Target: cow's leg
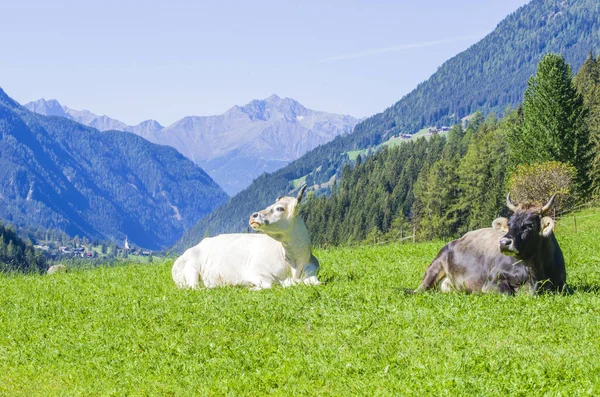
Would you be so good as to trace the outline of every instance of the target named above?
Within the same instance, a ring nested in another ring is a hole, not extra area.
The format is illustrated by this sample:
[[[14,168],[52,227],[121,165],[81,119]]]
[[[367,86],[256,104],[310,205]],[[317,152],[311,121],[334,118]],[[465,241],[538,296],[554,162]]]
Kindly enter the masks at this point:
[[[282,288],[283,287],[287,287],[292,286],[298,284],[298,281],[292,278],[293,277],[289,277],[281,281]]]
[[[446,259],[446,254],[442,252],[436,258],[430,265],[426,271],[425,276],[418,288],[414,291],[417,292],[425,291],[435,286],[435,285],[440,279],[446,275],[444,267],[444,263]]]
[[[321,284],[316,275],[319,268],[319,263],[316,257],[312,256],[311,261],[313,262],[304,268],[302,278],[303,276],[302,282],[307,285],[317,285]]]
[[[530,269],[524,266],[520,265],[515,265],[504,271],[503,272],[513,292],[519,292],[534,295],[535,291],[536,284],[532,277],[530,273]]]
[[[271,288],[272,286],[273,281],[271,279],[264,277],[257,276],[253,278],[246,284],[250,286],[250,290],[257,291],[259,290]]]
[[[528,282],[523,284],[516,287],[515,290],[519,292],[519,293],[523,293],[534,296],[536,292],[535,287],[531,282]]]
[[[176,260],[172,269],[172,276],[175,283],[179,288],[196,288],[198,284],[200,276],[199,270],[199,266],[197,265],[197,261],[192,258],[189,258],[189,256],[184,255]]]
[[[492,278],[487,281],[482,287],[482,293],[493,292],[498,292],[507,295],[512,295],[514,292],[509,283],[506,279],[499,275]]]
[[[322,283],[318,280],[317,276],[313,275],[304,279],[303,281],[305,285],[319,285]]]
[[[453,285],[451,281],[448,277],[445,277],[442,281],[440,285],[440,291],[446,293],[451,292],[456,290]]]
[[[200,275],[198,268],[193,263],[187,262],[184,271],[184,287],[189,288],[197,288],[199,283]]]

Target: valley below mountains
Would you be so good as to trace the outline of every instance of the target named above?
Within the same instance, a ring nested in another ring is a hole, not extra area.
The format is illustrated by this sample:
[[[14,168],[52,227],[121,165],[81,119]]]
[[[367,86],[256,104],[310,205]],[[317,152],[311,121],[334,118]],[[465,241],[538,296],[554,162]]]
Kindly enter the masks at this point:
[[[8,96],[0,88],[0,219],[4,222],[20,227],[62,230],[72,237],[76,236],[99,240],[123,241],[126,237],[137,246],[155,250],[167,248],[180,238],[184,231],[218,206],[228,201],[226,193],[199,167],[172,148],[154,144],[132,133],[117,131],[102,132],[64,117],[43,116],[29,111]]]

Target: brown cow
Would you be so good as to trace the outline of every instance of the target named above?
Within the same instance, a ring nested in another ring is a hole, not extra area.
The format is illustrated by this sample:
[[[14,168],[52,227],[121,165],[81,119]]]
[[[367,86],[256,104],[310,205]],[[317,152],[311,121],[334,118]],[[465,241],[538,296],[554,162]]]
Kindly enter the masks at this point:
[[[515,213],[509,219],[501,218],[494,220],[492,227],[468,232],[464,236],[445,245],[428,268],[421,284],[415,292],[423,291],[431,288],[441,281],[441,290],[445,292],[453,290],[460,290],[468,292],[483,292],[494,291],[507,294],[512,294],[524,286],[532,293],[541,286],[546,289],[563,289],[566,278],[563,255],[552,232],[554,222],[551,218],[543,216],[551,206],[554,195],[546,205],[539,207],[526,202],[517,207],[510,203],[510,193],[507,197],[507,207]]]

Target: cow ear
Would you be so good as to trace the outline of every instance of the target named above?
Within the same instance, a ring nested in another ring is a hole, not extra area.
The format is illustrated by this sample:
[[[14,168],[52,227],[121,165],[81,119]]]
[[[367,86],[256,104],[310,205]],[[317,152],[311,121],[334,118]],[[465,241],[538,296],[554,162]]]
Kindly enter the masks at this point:
[[[307,188],[307,184],[303,184],[300,188],[299,192],[297,196],[297,202],[300,203],[304,195],[305,189]]]
[[[507,233],[509,229],[508,224],[508,219],[504,217],[500,217],[495,219],[492,223],[492,228],[498,231],[503,233]]]
[[[299,205],[303,197],[305,190],[307,186],[308,185],[304,184],[300,187],[300,190],[296,198],[296,202],[290,208],[290,212],[294,218],[296,215],[297,217],[298,213]]]
[[[549,237],[552,233],[555,224],[554,220],[550,217],[543,217],[541,220],[541,233],[543,237]]]
[[[276,203],[282,199],[284,197],[281,196],[277,197],[277,198],[275,202]]]

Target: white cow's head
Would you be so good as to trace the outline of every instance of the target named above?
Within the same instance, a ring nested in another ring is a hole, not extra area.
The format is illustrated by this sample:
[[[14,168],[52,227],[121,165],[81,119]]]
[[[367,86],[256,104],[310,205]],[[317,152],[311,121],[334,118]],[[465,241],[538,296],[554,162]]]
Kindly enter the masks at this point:
[[[250,226],[255,230],[259,230],[272,237],[278,239],[277,236],[285,235],[293,231],[298,222],[298,205],[302,199],[306,187],[305,183],[300,189],[297,197],[278,197],[274,204],[261,211],[253,213],[249,219]]]

